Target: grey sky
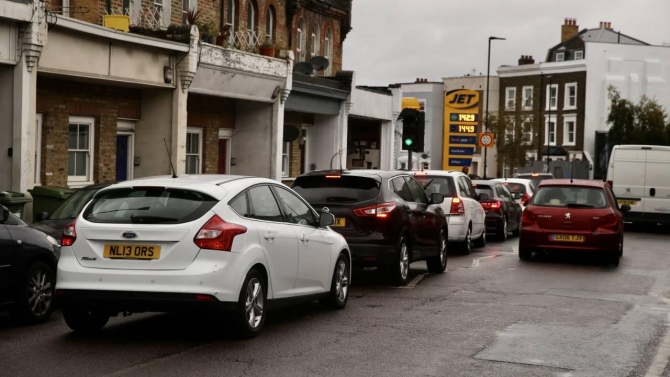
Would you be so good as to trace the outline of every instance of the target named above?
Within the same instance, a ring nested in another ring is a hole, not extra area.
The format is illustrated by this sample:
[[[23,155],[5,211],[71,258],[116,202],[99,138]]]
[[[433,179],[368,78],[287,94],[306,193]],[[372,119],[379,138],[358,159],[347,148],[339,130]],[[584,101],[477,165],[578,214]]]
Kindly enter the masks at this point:
[[[611,22],[613,29],[651,44],[670,43],[670,0],[437,0],[353,0],[352,30],[344,44],[344,70],[356,70],[357,85],[385,85],[402,82],[412,82],[417,78],[427,78],[431,81],[440,81],[442,77],[460,76],[473,72],[486,74],[487,54],[487,39],[490,35],[505,37],[508,41],[494,41],[492,45],[491,74],[501,65],[516,65],[520,55],[532,55],[537,62],[544,60],[548,48],[560,42],[561,26],[566,18],[576,18],[579,29],[599,27],[600,21]]]

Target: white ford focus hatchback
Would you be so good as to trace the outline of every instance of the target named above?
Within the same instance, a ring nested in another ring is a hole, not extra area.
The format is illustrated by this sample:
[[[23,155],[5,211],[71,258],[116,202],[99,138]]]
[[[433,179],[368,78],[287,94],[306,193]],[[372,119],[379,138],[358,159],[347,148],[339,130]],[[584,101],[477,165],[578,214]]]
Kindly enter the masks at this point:
[[[99,191],[76,220],[63,230],[61,254],[58,266],[56,291],[67,325],[75,331],[96,331],[105,326],[111,316],[136,312],[218,311],[231,310],[235,317],[235,328],[242,336],[254,336],[262,329],[269,304],[280,299],[319,300],[333,308],[340,309],[346,305],[351,274],[351,258],[345,238],[328,228],[335,219],[325,208],[319,216],[298,194],[285,186],[269,179],[220,175],[194,175],[175,178],[161,177],[134,180],[112,185]]]

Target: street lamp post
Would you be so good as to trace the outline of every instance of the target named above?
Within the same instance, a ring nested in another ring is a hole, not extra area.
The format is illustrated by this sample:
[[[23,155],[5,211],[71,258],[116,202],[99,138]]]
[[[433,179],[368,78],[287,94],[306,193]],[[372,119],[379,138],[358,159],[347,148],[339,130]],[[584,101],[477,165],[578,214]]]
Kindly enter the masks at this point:
[[[490,71],[491,45],[491,40],[505,40],[505,38],[490,36],[488,39],[488,52],[487,75],[486,93],[485,126],[485,131],[488,131],[489,109],[489,93]],[[484,179],[487,179],[487,152],[488,148],[484,148]]]

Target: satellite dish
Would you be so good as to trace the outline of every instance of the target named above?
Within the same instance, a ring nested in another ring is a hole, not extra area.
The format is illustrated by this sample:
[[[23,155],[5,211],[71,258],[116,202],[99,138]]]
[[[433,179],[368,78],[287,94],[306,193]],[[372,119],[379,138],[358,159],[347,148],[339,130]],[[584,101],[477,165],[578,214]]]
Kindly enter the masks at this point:
[[[310,60],[310,64],[311,64],[315,71],[323,71],[329,67],[329,60],[326,58],[322,56],[315,56]]]
[[[424,154],[421,155],[421,158],[424,159],[424,160],[429,158],[429,157],[428,155],[424,153]]]
[[[312,75],[314,71],[313,65],[308,62],[302,62],[297,64],[296,64],[293,69],[294,72],[300,73],[306,75]]]
[[[283,135],[283,141],[286,142],[291,142],[297,140],[300,135],[300,131],[297,127],[290,125],[285,125]]]

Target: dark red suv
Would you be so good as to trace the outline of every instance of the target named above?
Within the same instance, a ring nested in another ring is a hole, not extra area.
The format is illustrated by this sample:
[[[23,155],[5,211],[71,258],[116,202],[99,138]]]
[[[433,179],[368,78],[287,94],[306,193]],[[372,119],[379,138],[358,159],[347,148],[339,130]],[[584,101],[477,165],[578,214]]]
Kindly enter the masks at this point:
[[[397,284],[403,285],[407,283],[410,262],[426,259],[429,272],[440,273],[445,271],[447,263],[447,250],[448,230],[443,212],[439,205],[444,199],[443,194],[433,194],[429,198],[420,185],[407,172],[370,170],[356,170],[352,171],[322,171],[309,173],[299,177],[294,182],[293,189],[319,211],[326,207],[337,219],[332,229],[342,234],[348,242],[352,255],[354,267],[378,267],[387,270]]]

